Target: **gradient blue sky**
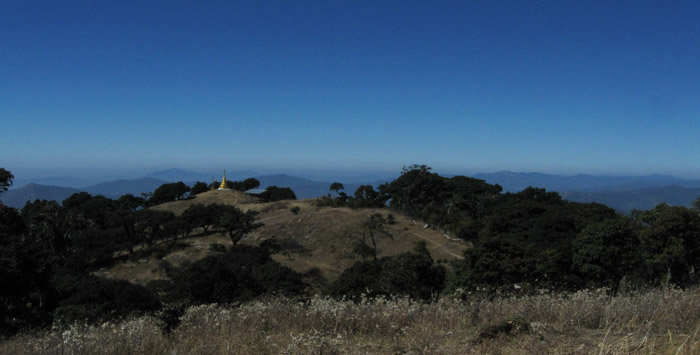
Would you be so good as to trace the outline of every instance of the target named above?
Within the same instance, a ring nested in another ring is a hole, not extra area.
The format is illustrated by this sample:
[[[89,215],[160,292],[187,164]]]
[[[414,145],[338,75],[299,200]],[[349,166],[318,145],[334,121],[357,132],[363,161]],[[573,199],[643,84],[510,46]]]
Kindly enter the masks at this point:
[[[295,169],[388,171],[398,174],[403,165],[423,163],[445,172],[537,171],[550,173],[633,174],[660,173],[700,178],[700,1],[502,1],[271,1],[4,1],[0,4],[0,165],[20,175],[56,175],[79,171],[151,171],[172,167],[195,169],[247,169],[282,172]]]

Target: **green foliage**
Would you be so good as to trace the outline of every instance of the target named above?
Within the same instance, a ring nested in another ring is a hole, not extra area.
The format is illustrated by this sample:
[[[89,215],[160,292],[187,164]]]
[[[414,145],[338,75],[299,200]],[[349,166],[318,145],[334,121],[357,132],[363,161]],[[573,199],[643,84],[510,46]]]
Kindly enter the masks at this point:
[[[697,212],[700,212],[700,197],[693,201],[692,205],[692,209]]]
[[[67,213],[59,204],[54,201],[38,200],[31,202],[27,202],[21,211],[21,215],[33,240],[40,241],[46,249],[50,250],[53,255],[65,257],[68,250],[69,237],[69,233],[76,228],[85,225],[83,221],[78,218],[72,219],[67,218]]]
[[[698,281],[694,278],[696,270],[700,270],[700,216],[694,211],[684,207],[672,207],[665,204],[660,204],[652,210],[645,212],[638,218],[645,226],[640,235],[640,246],[645,265],[645,276],[651,280],[661,280],[671,282],[675,284],[685,285]]]
[[[79,218],[93,226],[97,227],[97,229],[103,229],[107,226],[110,213],[115,209],[115,201],[101,196],[92,196],[85,192],[81,192],[72,195],[67,199],[62,202],[62,206],[69,212],[71,219]]]
[[[291,208],[290,211],[291,212],[296,215],[297,215],[300,210],[300,207],[299,206],[295,206]]]
[[[319,207],[331,206],[332,207],[349,207],[348,203],[350,200],[345,192],[339,192],[337,197],[333,198],[332,199],[329,193],[328,196],[323,196],[316,199],[316,205]]]
[[[0,335],[8,335],[26,327],[39,325],[47,320],[48,315],[47,306],[40,301],[50,296],[50,268],[53,258],[43,247],[42,243],[26,238],[27,231],[24,223],[17,210],[0,204]]]
[[[578,235],[573,242],[574,253],[572,259],[574,271],[578,273],[581,278],[586,280],[589,286],[609,286],[616,287],[623,277],[638,277],[643,266],[643,262],[639,246],[639,236],[642,226],[635,220],[625,217],[606,220],[586,226]]]
[[[593,204],[580,204],[563,201],[557,193],[547,192],[543,189],[528,188],[518,193],[501,195],[491,200],[481,220],[482,225],[474,241],[474,247],[466,251],[464,260],[456,262],[453,276],[450,281],[450,288],[494,288],[524,282],[557,289],[568,289],[580,287],[585,279],[589,278],[586,273],[573,273],[572,257],[574,253],[573,241],[585,226],[616,217],[615,211]]]
[[[359,261],[343,272],[340,276],[331,286],[331,293],[336,296],[346,296],[352,299],[357,299],[364,295],[371,297],[382,295],[403,295],[418,299],[429,300],[443,289],[445,280],[445,269],[440,265],[435,265],[424,243],[419,243],[412,252],[403,253],[395,256],[385,257],[370,261]]]
[[[20,217],[19,213],[16,209],[0,204],[0,241],[3,241],[12,236],[20,235],[24,233],[26,229],[23,219]]]
[[[232,248],[226,253],[209,256],[193,264],[176,269],[169,269],[168,275],[172,281],[169,287],[169,293],[174,299],[191,303],[224,303],[243,302],[264,294],[278,294],[290,296],[300,294],[304,289],[304,285],[301,280],[300,275],[272,260],[265,249],[241,245]]]
[[[209,188],[208,186],[205,182],[197,181],[193,186],[190,191],[190,196],[194,196],[201,193],[206,192],[210,189]]]
[[[383,207],[388,199],[388,197],[374,190],[371,185],[362,185],[356,190],[354,194],[354,198],[348,200],[349,206],[353,208],[370,208]]]
[[[148,201],[149,205],[152,206],[168,202],[179,200],[184,198],[186,194],[190,191],[190,187],[189,187],[182,182],[178,182],[176,183],[170,183],[164,184],[157,188],[153,193],[153,194]]]
[[[296,200],[296,196],[290,188],[286,187],[269,186],[264,192],[258,196],[265,202],[273,202],[283,200]]]
[[[171,280],[154,282],[151,287],[179,310],[193,302],[241,302],[266,294],[297,295],[304,291],[303,277],[271,260],[270,254],[279,253],[289,256],[309,251],[292,238],[268,239],[258,247],[237,245],[243,236],[261,226],[253,212],[226,205],[192,205],[177,219],[172,213],[148,209],[145,197],[125,195],[116,200],[77,192],[62,202],[32,200],[19,211],[0,204],[0,334],[10,334],[25,328],[78,319],[103,320],[160,308],[154,294],[137,285],[95,277],[92,272],[115,261],[115,256],[126,250],[146,253],[156,248],[167,250],[168,244],[200,227],[206,234],[212,227],[227,234],[235,246],[228,251],[220,244],[203,260],[177,268],[165,268]],[[635,211],[631,218],[620,216],[604,205],[565,202],[557,193],[531,187],[517,193],[501,194],[501,187],[463,176],[445,178],[431,172],[429,167],[416,165],[405,169],[400,177],[376,190],[368,185],[360,187],[350,199],[343,191],[340,182],[330,186],[339,196],[319,199],[319,205],[359,207],[383,207],[388,200],[393,209],[471,241],[474,247],[464,252],[465,259],[453,262],[448,289],[511,288],[516,282],[557,289],[608,286],[614,288],[624,279],[636,283],[669,283],[682,286],[697,285],[700,266],[700,202],[692,209],[661,204],[648,211]],[[361,261],[344,271],[329,289],[334,295],[355,298],[370,290],[368,295],[404,295],[427,300],[445,287],[445,269],[434,264],[423,242],[411,252],[377,259],[377,238],[392,237],[386,228],[395,218],[375,213],[364,220],[355,232],[354,251],[369,261]],[[188,192],[178,183],[162,185],[149,199],[150,204],[181,199]],[[296,198],[292,190],[272,186],[262,196],[267,201]],[[10,186],[13,176],[0,168],[0,192]],[[258,180],[248,179],[241,182],[240,189],[248,189]],[[199,182],[190,194],[195,194],[205,186]],[[170,321],[179,313],[164,311]],[[298,207],[289,210],[298,214]]]
[[[201,228],[205,234],[208,233],[209,228],[216,223],[218,216],[218,212],[221,208],[222,205],[214,204],[209,205],[197,204],[193,204],[188,207],[179,218],[182,220],[183,226],[188,232],[195,228]]]
[[[335,191],[337,195],[338,193],[339,195],[339,190],[343,190],[344,188],[343,184],[339,182],[335,182],[330,185],[330,191]]]
[[[116,201],[118,206],[127,210],[134,211],[145,206],[145,199],[142,197],[137,197],[131,194],[127,194],[122,196]]]
[[[66,323],[85,320],[92,321],[101,321],[124,317],[131,315],[159,309],[160,303],[153,293],[142,286],[133,284],[122,280],[110,280],[71,271],[64,271],[55,277],[54,282],[57,292],[57,296],[60,300],[57,307],[53,312],[53,317],[55,321]]]
[[[256,211],[250,210],[244,213],[235,206],[223,205],[219,208],[218,218],[216,222],[216,226],[219,227],[228,234],[234,246],[241,240],[243,236],[262,226],[262,223],[255,222],[255,216],[259,213]]]
[[[14,177],[12,173],[4,168],[0,168],[0,195],[3,192],[7,191],[10,186],[12,186]]]
[[[443,177],[429,171],[432,169],[424,165],[414,165],[403,169],[401,176],[392,182],[379,186],[379,194],[384,201],[389,201],[390,207],[401,211],[415,218],[419,218],[430,224],[451,232],[466,240],[474,239],[481,227],[481,219],[488,213],[487,209],[498,196],[501,190],[500,186],[487,184],[482,180],[459,176],[448,178]]]
[[[172,236],[167,233],[172,232],[165,226],[175,218],[173,212],[159,211],[151,209],[145,209],[134,212],[136,219],[136,229],[143,238],[139,242],[144,242],[149,246],[160,240],[164,240]]]
[[[239,191],[246,191],[252,189],[254,189],[260,186],[260,183],[257,179],[253,178],[249,178],[242,181],[230,182],[228,184],[229,188]]]

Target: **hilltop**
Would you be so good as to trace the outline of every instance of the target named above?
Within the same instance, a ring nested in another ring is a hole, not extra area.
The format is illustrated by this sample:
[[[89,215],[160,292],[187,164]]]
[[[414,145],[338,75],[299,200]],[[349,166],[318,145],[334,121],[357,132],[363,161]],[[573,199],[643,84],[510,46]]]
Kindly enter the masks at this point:
[[[255,245],[274,237],[286,247],[272,257],[280,263],[302,274],[317,269],[326,281],[334,281],[342,271],[359,259],[352,251],[353,237],[360,233],[360,224],[372,214],[379,213],[385,216],[393,214],[395,223],[386,227],[394,239],[383,238],[378,240],[379,257],[393,255],[408,251],[419,241],[425,241],[432,258],[439,262],[462,258],[462,252],[469,247],[465,242],[447,236],[444,232],[392,210],[377,208],[354,209],[343,207],[317,207],[315,199],[296,200],[261,203],[256,198],[234,190],[219,191],[215,190],[199,194],[190,199],[166,203],[151,208],[156,210],[169,211],[179,216],[190,206],[196,204],[222,204],[233,205],[244,211],[253,210],[259,212],[257,219],[265,225],[242,239],[241,244]],[[165,277],[159,267],[162,259],[175,266],[202,259],[216,249],[216,245],[232,246],[228,236],[218,232],[205,235],[193,236],[180,241],[180,247],[159,257],[155,255],[135,261],[125,261],[98,272],[100,276],[117,279],[122,279],[141,284]],[[290,210],[295,207],[299,208],[296,214]]]

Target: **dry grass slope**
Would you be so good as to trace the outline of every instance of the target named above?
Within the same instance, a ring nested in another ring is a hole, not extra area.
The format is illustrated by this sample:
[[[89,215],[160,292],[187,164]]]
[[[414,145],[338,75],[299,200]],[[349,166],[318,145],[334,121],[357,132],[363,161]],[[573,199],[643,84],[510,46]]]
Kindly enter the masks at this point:
[[[327,280],[332,281],[346,268],[358,260],[356,255],[351,253],[353,237],[360,233],[360,224],[372,213],[382,213],[385,217],[390,213],[394,214],[396,223],[388,226],[387,230],[392,234],[393,239],[384,238],[378,241],[379,256],[394,255],[411,250],[416,241],[425,241],[434,260],[441,262],[462,257],[462,252],[468,247],[466,243],[448,238],[442,231],[430,228],[399,213],[385,209],[359,209],[324,207],[318,208],[313,199],[293,201],[281,201],[270,203],[260,203],[255,198],[234,190],[222,191],[215,190],[196,195],[193,199],[162,204],[152,208],[180,214],[188,207],[195,203],[208,204],[216,203],[234,205],[243,210],[254,210],[260,212],[257,219],[265,225],[244,238],[241,243],[256,245],[270,237],[283,238],[293,241],[304,248],[288,253],[286,251],[272,257],[280,263],[298,272],[306,272],[316,267]],[[141,284],[165,277],[158,267],[162,259],[174,265],[196,261],[208,255],[211,245],[217,243],[230,247],[231,243],[227,236],[217,233],[205,236],[196,236],[183,240],[184,247],[172,251],[163,256],[153,256],[137,261],[128,261],[98,272],[98,275],[110,278],[122,279]],[[294,207],[300,207],[296,214],[290,211]]]
[[[665,289],[611,298],[603,292],[583,292],[490,300],[468,295],[461,301],[446,298],[431,304],[419,303],[406,299],[365,300],[359,304],[317,297],[303,303],[280,299],[250,302],[237,307],[210,305],[192,307],[183,315],[180,327],[168,334],[161,332],[158,320],[149,316],[118,323],[107,323],[95,326],[77,325],[69,328],[22,335],[0,343],[0,353],[7,354],[545,354],[700,354],[700,289],[682,290]],[[526,323],[521,332],[497,333],[490,337],[482,336],[485,329],[503,328],[502,324]]]

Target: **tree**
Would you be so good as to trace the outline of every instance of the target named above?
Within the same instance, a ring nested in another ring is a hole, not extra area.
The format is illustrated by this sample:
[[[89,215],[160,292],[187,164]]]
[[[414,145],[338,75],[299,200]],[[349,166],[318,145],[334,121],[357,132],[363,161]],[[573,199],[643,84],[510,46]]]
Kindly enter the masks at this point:
[[[344,188],[343,184],[338,182],[335,182],[330,185],[330,191],[335,191],[337,195],[338,194],[340,193],[339,190],[343,190]]]
[[[249,178],[242,181],[238,181],[230,183],[229,182],[229,187],[234,190],[241,191],[243,192],[252,189],[256,188],[260,186],[260,182],[257,179],[253,178]]]
[[[383,237],[393,239],[393,237],[386,229],[387,221],[381,214],[376,213],[371,215],[365,220],[361,224],[362,231],[358,239],[354,248],[355,253],[361,256],[372,256],[374,260],[377,260],[377,255],[378,251],[376,242],[378,238]],[[371,245],[367,244],[371,241]]]
[[[100,195],[93,196],[85,192],[80,192],[72,195],[61,203],[70,216],[68,217],[74,221],[80,218],[90,225],[84,228],[92,227],[99,229],[103,229],[107,227],[110,213],[115,209],[115,201],[104,197]]]
[[[269,186],[264,192],[259,195],[262,200],[266,202],[273,202],[283,200],[296,200],[296,196],[294,192],[290,188],[286,187]]]
[[[252,189],[258,188],[260,185],[260,181],[254,178],[249,178],[245,180],[244,179],[243,183],[245,191]]]
[[[175,201],[181,199],[190,191],[190,188],[181,181],[176,183],[170,183],[164,184],[157,188],[149,200],[149,205],[156,205],[167,202]]]
[[[17,210],[0,204],[0,335],[10,335],[25,327],[34,326],[47,322],[54,301],[51,281],[51,277],[54,263],[59,260],[50,248],[46,239],[43,235],[29,236],[25,223]]]
[[[660,204],[653,209],[644,213],[639,217],[646,226],[640,234],[640,243],[642,255],[644,259],[646,275],[650,280],[656,281],[663,280],[681,285],[690,284],[694,275],[700,268],[700,215],[686,207],[674,207],[664,204]]]
[[[446,270],[441,266],[434,264],[424,242],[417,242],[413,251],[369,261],[359,261],[343,272],[331,286],[330,290],[333,295],[349,297],[351,299],[358,299],[364,294],[371,297],[381,295],[392,296],[405,295],[415,299],[429,300],[433,296],[444,288]]]
[[[199,181],[197,181],[193,186],[190,191],[190,196],[192,196],[208,191],[208,187],[206,183]]]
[[[602,222],[589,225],[582,230],[573,242],[574,251],[572,262],[575,271],[580,273],[581,277],[588,281],[591,286],[616,286],[624,276],[632,277],[636,275],[642,266],[642,261],[639,249],[639,233],[642,226],[636,221],[627,217],[622,218],[609,219]]]
[[[142,236],[145,243],[150,246],[159,240],[165,239],[169,236],[165,233],[171,230],[166,230],[165,226],[175,218],[173,213],[168,211],[159,211],[151,209],[143,209],[135,212],[137,220],[137,227]]]
[[[700,197],[693,201],[692,205],[692,209],[699,213],[700,213]]]
[[[404,211],[415,217],[427,219],[431,209],[441,208],[446,189],[446,179],[434,173],[430,172],[431,168],[424,165],[415,165],[402,169],[402,175],[391,183],[380,185],[379,189],[382,194],[391,198],[390,206],[397,209]]]
[[[76,226],[84,223],[76,218],[66,218],[66,211],[56,201],[36,200],[33,202],[27,202],[21,211],[21,215],[28,228],[28,231],[34,240],[40,240],[46,249],[51,251],[52,255],[58,256],[65,258],[69,249],[70,233],[76,229]]]
[[[259,212],[250,210],[244,213],[241,210],[234,206],[222,205],[221,212],[216,223],[216,225],[224,230],[229,236],[234,246],[241,240],[243,236],[262,226],[264,224],[255,222],[255,217]]]
[[[190,265],[169,269],[168,274],[171,281],[167,283],[171,289],[171,294],[188,304],[195,303],[223,303],[244,302],[260,295],[273,293],[291,296],[301,293],[304,289],[305,285],[299,274],[281,265],[272,259],[267,249],[243,245],[232,247],[226,252],[208,256]]]
[[[142,197],[137,197],[131,194],[125,194],[118,198],[117,204],[122,207],[130,210],[135,211],[145,206],[145,199]]]
[[[351,207],[362,208],[383,207],[386,202],[388,198],[384,195],[374,190],[371,185],[362,185],[356,190],[354,194],[354,198],[351,202]]]
[[[217,204],[204,205],[202,204],[193,204],[184,211],[180,217],[187,232],[188,232],[197,227],[201,228],[205,234],[208,233],[209,227],[216,223],[217,219],[221,212],[223,205]]]
[[[71,208],[75,208],[81,206],[86,203],[92,199],[92,195],[86,192],[79,192],[73,194],[66,199],[62,203],[63,207],[71,209]]]
[[[14,177],[12,173],[4,168],[0,168],[0,194],[3,192],[7,191],[10,186],[12,186]]]

